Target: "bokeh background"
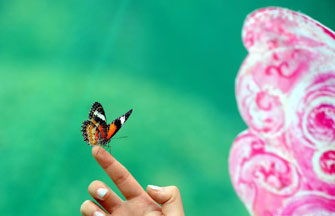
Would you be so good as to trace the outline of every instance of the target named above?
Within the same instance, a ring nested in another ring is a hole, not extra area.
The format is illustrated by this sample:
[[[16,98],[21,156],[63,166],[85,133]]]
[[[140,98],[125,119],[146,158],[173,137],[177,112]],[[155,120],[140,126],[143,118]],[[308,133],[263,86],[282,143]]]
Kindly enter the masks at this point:
[[[145,1],[123,0],[63,0],[57,1],[35,0],[12,0],[0,2],[0,111],[1,115],[0,138],[0,215],[56,215],[80,215],[79,208],[83,201],[90,198],[86,189],[91,181],[98,179],[109,183],[112,188],[117,190],[91,156],[91,148],[84,143],[80,132],[81,122],[87,119],[88,112],[93,102],[98,101],[104,106],[108,122],[133,108],[134,113],[115,137],[128,136],[124,139],[115,139],[111,142],[113,155],[124,164],[144,187],[148,184],[161,185],[177,185],[181,190],[186,215],[198,216],[211,215],[249,215],[233,190],[229,177],[227,160],[231,144],[236,134],[245,129],[245,125],[238,113],[234,93],[234,80],[240,65],[247,53],[241,42],[241,28],[246,15],[258,8],[268,6],[280,6],[303,12],[335,30],[335,0],[273,1],[249,1],[163,0]]]

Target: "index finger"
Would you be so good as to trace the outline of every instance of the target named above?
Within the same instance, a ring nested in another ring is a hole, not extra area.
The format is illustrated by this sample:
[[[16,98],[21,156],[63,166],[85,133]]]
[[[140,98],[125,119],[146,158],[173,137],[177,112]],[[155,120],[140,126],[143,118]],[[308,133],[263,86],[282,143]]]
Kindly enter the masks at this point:
[[[140,196],[145,192],[138,182],[135,179],[123,165],[117,161],[114,157],[101,147],[99,146],[94,146],[92,149],[92,153],[94,157],[99,164],[105,171],[115,184],[118,188],[125,198],[127,200]]]

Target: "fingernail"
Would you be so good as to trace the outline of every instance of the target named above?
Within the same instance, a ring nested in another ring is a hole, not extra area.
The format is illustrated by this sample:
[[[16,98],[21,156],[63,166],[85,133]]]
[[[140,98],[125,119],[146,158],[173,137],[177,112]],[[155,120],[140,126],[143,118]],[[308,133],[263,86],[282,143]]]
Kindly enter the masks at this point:
[[[94,211],[94,216],[104,216],[106,215],[98,211],[96,211],[95,213]]]
[[[97,193],[100,198],[105,198],[103,197],[107,194],[108,190],[104,188],[99,188],[97,191]]]
[[[153,185],[149,185],[147,186],[153,190],[161,190],[162,188],[158,186]]]

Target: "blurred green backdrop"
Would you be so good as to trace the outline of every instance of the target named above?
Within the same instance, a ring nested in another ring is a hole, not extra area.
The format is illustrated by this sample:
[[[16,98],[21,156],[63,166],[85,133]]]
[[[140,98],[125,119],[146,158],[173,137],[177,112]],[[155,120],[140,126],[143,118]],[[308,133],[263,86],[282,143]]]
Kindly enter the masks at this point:
[[[268,6],[281,6],[304,12],[335,30],[335,0],[275,1],[215,1],[195,0],[191,1],[173,0],[166,1],[96,0],[68,0],[56,1],[34,0],[0,1],[0,71],[1,75],[0,96],[1,125],[0,136],[0,215],[80,215],[79,208],[83,201],[90,198],[86,187],[95,179],[111,182],[91,156],[91,149],[83,141],[80,131],[81,122],[87,119],[88,112],[93,102],[98,101],[104,106],[108,121],[112,120],[132,108],[134,112],[117,136],[129,136],[125,139],[112,140],[112,154],[126,166],[144,187],[148,184],[179,186],[187,215],[197,216],[212,215],[249,215],[232,188],[229,177],[227,160],[230,147],[235,135],[246,128],[238,113],[234,96],[234,80],[239,67],[246,54],[241,41],[241,27],[247,14],[258,8]]]

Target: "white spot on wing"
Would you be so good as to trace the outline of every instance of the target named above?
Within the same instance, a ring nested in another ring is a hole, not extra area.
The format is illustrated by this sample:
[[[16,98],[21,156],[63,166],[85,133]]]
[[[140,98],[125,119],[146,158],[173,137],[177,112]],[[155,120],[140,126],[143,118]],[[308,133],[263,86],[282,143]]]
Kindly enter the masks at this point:
[[[95,111],[94,114],[95,115],[97,116],[104,121],[106,121],[106,120],[105,116],[100,113],[101,112]]]
[[[125,121],[125,116],[123,116],[120,118],[121,124],[122,125],[123,125]]]

